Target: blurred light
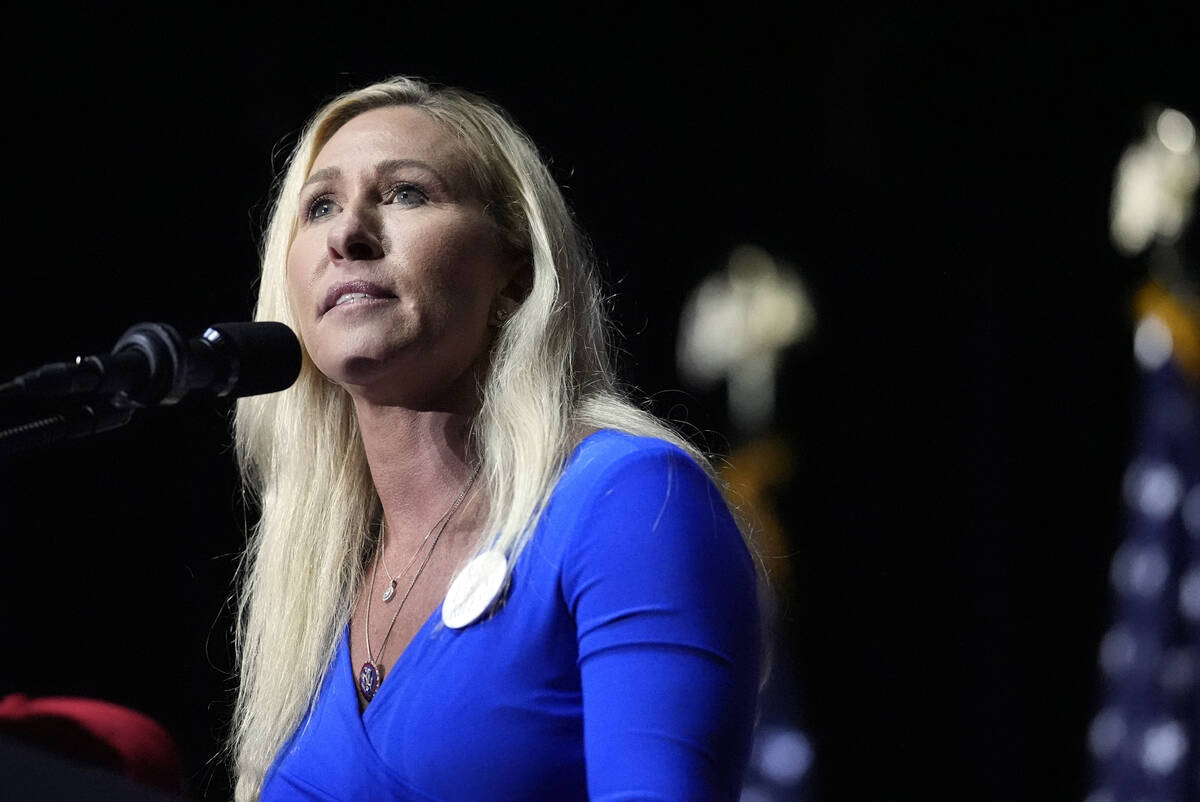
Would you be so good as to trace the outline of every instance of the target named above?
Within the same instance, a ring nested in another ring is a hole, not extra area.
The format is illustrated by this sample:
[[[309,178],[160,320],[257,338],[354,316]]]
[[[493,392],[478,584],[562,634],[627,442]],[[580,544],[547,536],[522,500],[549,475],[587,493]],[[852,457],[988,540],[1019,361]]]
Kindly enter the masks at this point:
[[[1169,328],[1163,320],[1156,315],[1147,315],[1140,320],[1136,327],[1134,339],[1134,352],[1137,361],[1145,371],[1155,371],[1170,359],[1173,348],[1172,336]]]
[[[1156,124],[1156,131],[1159,139],[1166,148],[1177,154],[1186,154],[1193,148],[1195,141],[1195,130],[1187,116],[1177,110],[1168,108],[1164,110],[1159,114]]]
[[[683,378],[702,387],[720,379],[727,379],[731,418],[743,430],[756,430],[767,424],[774,410],[775,376],[781,351],[807,336],[815,324],[815,312],[797,272],[788,265],[777,261],[762,248],[743,244],[733,249],[726,270],[705,279],[693,292],[681,315],[677,362]]]
[[[763,735],[758,760],[758,768],[762,775],[782,785],[795,785],[801,780],[810,767],[813,757],[812,750],[807,739],[799,731],[791,729],[781,729]]]
[[[1129,631],[1123,627],[1114,627],[1102,639],[1100,650],[1100,663],[1106,674],[1110,676],[1116,676],[1122,673],[1133,665],[1137,652],[1137,644],[1135,639]]]
[[[1120,745],[1126,734],[1127,729],[1124,718],[1119,711],[1110,708],[1103,711],[1097,715],[1093,721],[1088,733],[1089,746],[1094,755],[1099,758],[1104,758],[1112,754]]]
[[[1195,485],[1187,494],[1182,504],[1181,515],[1186,530],[1192,538],[1200,539],[1200,485]]]
[[[754,786],[746,786],[742,791],[739,798],[739,802],[775,802],[775,798],[772,794],[765,790]]]
[[[1154,545],[1143,546],[1128,542],[1118,549],[1113,561],[1111,576],[1114,584],[1123,594],[1150,597],[1157,595],[1162,589],[1168,577],[1169,567],[1168,559],[1161,547]]]
[[[1148,729],[1142,738],[1141,763],[1146,770],[1160,774],[1169,774],[1176,766],[1188,749],[1188,740],[1183,728],[1177,721],[1171,720]]]
[[[1191,213],[1194,192],[1200,183],[1200,154],[1195,150],[1195,128],[1185,115],[1173,109],[1166,109],[1154,115],[1142,140],[1127,147],[1118,163],[1110,207],[1110,236],[1115,246],[1126,255],[1138,254],[1156,240],[1169,243],[1177,239]]]
[[[1164,462],[1150,463],[1138,459],[1126,471],[1124,486],[1127,503],[1134,509],[1153,520],[1162,521],[1170,517],[1179,502],[1182,491],[1182,482],[1178,471],[1173,465]]]
[[[1179,606],[1182,614],[1193,621],[1200,621],[1200,567],[1193,567],[1181,577],[1179,589]]]
[[[1085,798],[1084,802],[1117,802],[1117,799],[1113,792],[1107,789],[1099,789],[1094,791]]]
[[[1179,648],[1171,651],[1164,660],[1160,681],[1164,690],[1174,694],[1186,693],[1195,683],[1198,668],[1195,656],[1188,648]]]

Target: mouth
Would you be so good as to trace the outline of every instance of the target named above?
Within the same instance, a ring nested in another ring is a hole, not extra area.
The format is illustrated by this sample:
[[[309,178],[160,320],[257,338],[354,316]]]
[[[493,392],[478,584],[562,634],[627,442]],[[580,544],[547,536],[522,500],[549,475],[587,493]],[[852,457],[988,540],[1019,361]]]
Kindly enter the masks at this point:
[[[320,310],[320,316],[337,307],[366,304],[375,301],[389,300],[396,298],[394,294],[378,285],[362,280],[336,284],[330,288],[325,297]]]

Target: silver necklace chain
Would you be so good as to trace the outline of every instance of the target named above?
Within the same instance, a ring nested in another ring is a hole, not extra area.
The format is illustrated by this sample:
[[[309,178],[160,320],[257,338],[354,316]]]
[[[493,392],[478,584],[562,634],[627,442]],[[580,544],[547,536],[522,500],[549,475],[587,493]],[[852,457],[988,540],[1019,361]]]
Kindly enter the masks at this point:
[[[381,659],[398,617],[420,576],[429,562],[440,538],[475,481],[480,469],[477,464],[468,481],[449,509],[423,539],[400,577],[406,573],[424,548],[426,542],[436,529],[436,534],[424,557],[397,606],[381,644],[379,654]],[[359,677],[359,687],[369,702],[382,683],[382,668],[376,660],[370,642],[370,618],[371,600],[369,592],[366,597],[367,607],[365,614],[364,629],[368,660],[362,667]],[[373,564],[371,589],[376,588],[377,570],[383,554],[384,533],[381,531],[381,547]],[[385,597],[384,602],[391,598],[397,578],[392,577],[392,585]]]
[[[378,566],[381,561],[390,581],[382,596],[382,602],[389,602],[394,596],[400,578],[407,574],[423,548],[439,525],[446,521],[457,505],[457,501],[428,531],[404,568],[396,577],[392,575],[387,565],[386,552],[386,537],[382,525],[380,529],[380,549],[377,553],[373,571],[372,592],[375,587],[375,579]]]

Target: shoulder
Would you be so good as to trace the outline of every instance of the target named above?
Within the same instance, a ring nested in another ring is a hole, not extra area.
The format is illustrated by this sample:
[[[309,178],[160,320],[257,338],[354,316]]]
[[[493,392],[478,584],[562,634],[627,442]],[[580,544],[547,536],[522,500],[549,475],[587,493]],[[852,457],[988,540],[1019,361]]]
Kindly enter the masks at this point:
[[[559,546],[560,594],[577,625],[581,659],[619,645],[654,642],[712,651],[755,674],[758,637],[757,577],[749,549],[722,493],[707,472],[684,449],[665,441],[605,431],[594,434],[577,449],[549,509],[547,522]],[[557,506],[562,491],[569,503]]]
[[[555,491],[556,500],[584,503],[594,500],[596,494],[610,494],[618,487],[625,492],[637,495],[656,494],[678,482],[708,489],[723,507],[724,502],[708,474],[689,454],[676,444],[665,440],[605,429],[593,433],[578,445],[568,461]]]
[[[619,571],[630,576],[646,571],[663,573],[663,566],[673,566],[665,573],[686,572],[706,586],[738,565],[751,585],[754,572],[746,543],[722,493],[704,468],[679,446],[663,440],[604,430],[592,434],[576,449],[557,486],[544,522],[555,532],[551,536],[560,544],[564,578],[580,580],[583,574],[595,570]]]

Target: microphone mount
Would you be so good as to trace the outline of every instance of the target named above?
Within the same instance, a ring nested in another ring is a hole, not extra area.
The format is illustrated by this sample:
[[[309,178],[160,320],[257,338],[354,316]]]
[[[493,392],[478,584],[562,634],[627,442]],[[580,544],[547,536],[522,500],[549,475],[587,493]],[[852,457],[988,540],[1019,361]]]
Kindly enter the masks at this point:
[[[41,444],[116,428],[128,422],[137,408],[158,405],[174,405],[192,391],[199,391],[210,397],[237,397],[278,391],[292,385],[300,370],[300,348],[294,333],[281,323],[217,323],[189,342],[184,340],[173,327],[160,323],[139,323],[126,330],[108,355],[76,357],[74,361],[48,364],[0,386],[0,401],[81,397],[72,407],[12,426],[0,425],[0,454],[11,454]]]

